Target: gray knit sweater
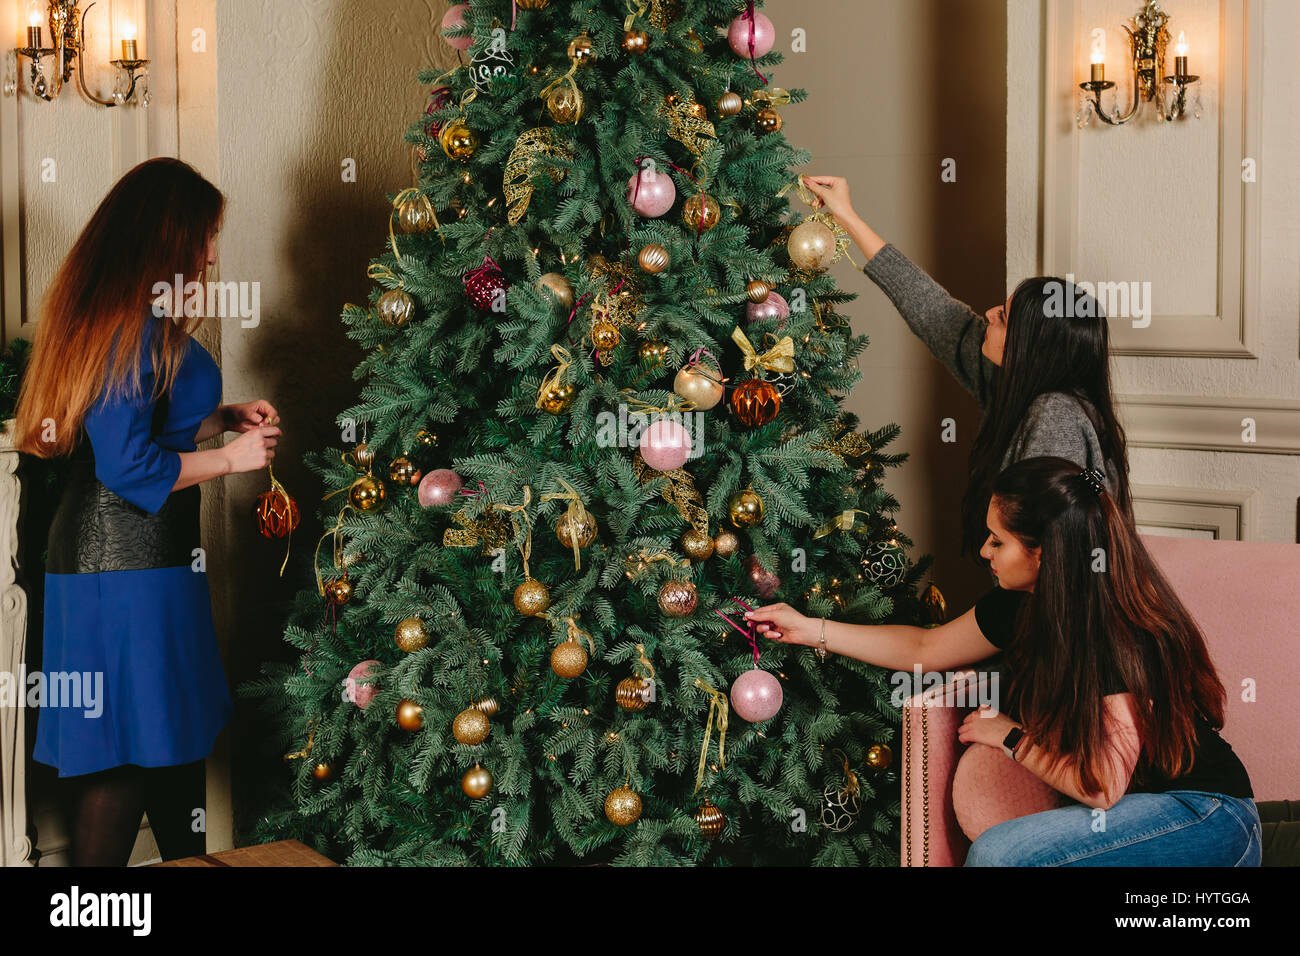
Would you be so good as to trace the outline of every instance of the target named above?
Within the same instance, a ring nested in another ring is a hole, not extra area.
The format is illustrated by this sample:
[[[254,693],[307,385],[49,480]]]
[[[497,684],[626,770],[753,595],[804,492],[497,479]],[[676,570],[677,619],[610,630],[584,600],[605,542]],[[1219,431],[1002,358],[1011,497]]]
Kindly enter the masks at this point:
[[[950,294],[891,244],[887,244],[865,264],[863,270],[888,296],[911,329],[966,390],[976,398],[983,416],[994,393],[1000,369],[981,353],[982,343],[987,320]],[[1003,460],[1003,468],[1026,457],[1058,456],[1104,472],[1107,490],[1114,494],[1117,488],[1112,468],[1104,461],[1097,435],[1080,399],[1062,392],[1041,393],[1032,403]]]

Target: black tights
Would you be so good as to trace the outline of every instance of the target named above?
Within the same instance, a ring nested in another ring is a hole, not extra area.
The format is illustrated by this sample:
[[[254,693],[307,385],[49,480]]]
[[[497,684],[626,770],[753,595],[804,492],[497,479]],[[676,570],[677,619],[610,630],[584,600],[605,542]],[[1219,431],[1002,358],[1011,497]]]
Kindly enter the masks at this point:
[[[205,826],[195,833],[196,821],[205,818],[194,813],[205,805],[204,760],[189,764],[146,768],[128,764],[70,779],[77,784],[72,851],[72,866],[122,867],[126,865],[138,834],[142,816],[147,813],[152,831],[164,861],[205,853]]]

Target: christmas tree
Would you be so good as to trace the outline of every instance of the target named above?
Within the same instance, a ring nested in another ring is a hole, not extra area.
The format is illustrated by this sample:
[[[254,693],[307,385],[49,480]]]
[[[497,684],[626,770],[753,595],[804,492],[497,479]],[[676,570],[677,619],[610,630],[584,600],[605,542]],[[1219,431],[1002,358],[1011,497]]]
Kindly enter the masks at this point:
[[[812,206],[794,170],[811,159],[782,135],[782,109],[805,95],[773,85],[775,26],[758,9],[729,0],[478,0],[450,10],[442,34],[469,59],[448,73],[421,72],[432,99],[406,135],[419,158],[417,184],[390,198],[390,241],[371,264],[372,301],[343,309],[347,333],[364,351],[360,400],[338,416],[346,445],[307,456],[327,486],[314,587],[299,593],[284,636],[302,655],[297,666],[271,665],[242,691],[263,704],[291,773],[284,804],[260,817],[258,839],[297,837],[350,864],[898,864],[898,775],[890,763],[899,717],[885,670],[754,636],[743,608],[782,599],[813,616],[863,623],[918,621],[917,585],[929,561],[910,563],[883,472],[906,457],[884,453],[898,426],[865,433],[840,404],[859,376],[855,360],[868,343],[836,308],[852,300],[825,272],[847,250],[847,236]],[[276,486],[259,513],[268,535],[288,530],[288,495]]]

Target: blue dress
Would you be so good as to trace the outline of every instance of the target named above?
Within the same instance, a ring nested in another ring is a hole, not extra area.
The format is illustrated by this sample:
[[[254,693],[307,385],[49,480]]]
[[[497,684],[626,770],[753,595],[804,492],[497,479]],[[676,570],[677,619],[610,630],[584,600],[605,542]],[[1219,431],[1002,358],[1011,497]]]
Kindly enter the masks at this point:
[[[180,471],[180,452],[197,450],[194,439],[202,421],[218,407],[222,390],[220,370],[207,350],[190,337],[170,395],[151,402],[155,375],[147,333],[139,352],[141,395],[134,398],[102,394],[88,412],[71,459],[69,479],[49,532],[44,608],[44,698],[39,707],[34,760],[56,767],[61,778],[129,764],[151,767],[188,763],[206,757],[231,714],[232,704],[218,650],[199,530],[200,486],[171,491]],[[151,315],[148,332],[155,335],[170,318]]]

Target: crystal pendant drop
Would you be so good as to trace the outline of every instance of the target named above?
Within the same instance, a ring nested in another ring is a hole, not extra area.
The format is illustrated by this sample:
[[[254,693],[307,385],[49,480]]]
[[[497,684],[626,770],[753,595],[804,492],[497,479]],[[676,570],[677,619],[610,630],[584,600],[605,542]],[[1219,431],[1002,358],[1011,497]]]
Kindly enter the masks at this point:
[[[1082,129],[1089,125],[1091,119],[1094,112],[1093,99],[1086,94],[1080,94],[1080,106],[1076,116],[1076,121],[1078,128]]]

